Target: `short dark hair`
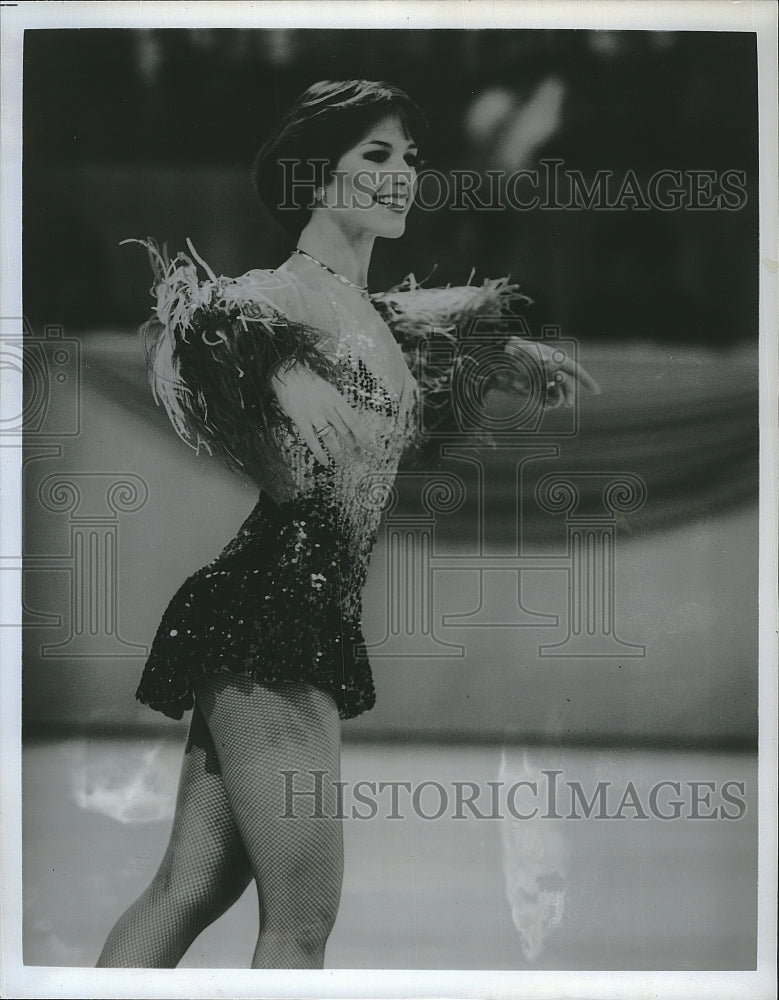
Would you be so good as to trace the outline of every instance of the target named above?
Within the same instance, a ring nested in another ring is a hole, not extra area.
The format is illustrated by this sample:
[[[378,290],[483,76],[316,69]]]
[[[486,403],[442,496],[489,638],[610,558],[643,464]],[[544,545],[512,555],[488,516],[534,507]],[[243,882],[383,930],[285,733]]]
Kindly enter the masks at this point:
[[[421,146],[426,136],[428,124],[424,113],[404,91],[392,84],[380,81],[348,80],[344,81],[321,81],[310,86],[294,103],[283,118],[277,131],[264,142],[254,161],[251,172],[254,187],[264,205],[288,234],[296,239],[310,218],[314,188],[326,184],[339,160],[375,122],[392,113],[398,116],[408,136]],[[305,170],[296,172],[282,165],[282,160],[305,165]]]

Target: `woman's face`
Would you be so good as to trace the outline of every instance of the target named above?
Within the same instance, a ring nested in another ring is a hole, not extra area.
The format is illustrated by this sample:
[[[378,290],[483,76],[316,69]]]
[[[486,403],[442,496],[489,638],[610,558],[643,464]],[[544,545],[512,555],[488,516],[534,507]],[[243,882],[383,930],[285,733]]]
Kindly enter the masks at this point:
[[[317,210],[332,212],[337,225],[348,235],[353,237],[365,234],[388,238],[398,238],[405,230],[406,217],[412,201],[417,174],[418,146],[406,133],[400,119],[393,113],[371,126],[357,143],[340,158],[324,191],[324,206]]]

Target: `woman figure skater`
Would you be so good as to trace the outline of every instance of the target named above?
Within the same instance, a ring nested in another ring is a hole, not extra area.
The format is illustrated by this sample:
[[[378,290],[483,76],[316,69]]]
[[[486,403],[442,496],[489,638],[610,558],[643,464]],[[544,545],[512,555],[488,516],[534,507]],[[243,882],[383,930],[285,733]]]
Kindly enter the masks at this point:
[[[361,593],[381,514],[381,502],[402,458],[420,447],[422,411],[445,411],[457,363],[426,364],[424,346],[434,330],[452,343],[458,326],[475,315],[503,316],[516,294],[505,278],[457,288],[419,289],[411,279],[384,295],[368,295],[367,277],[374,240],[401,237],[412,201],[426,122],[420,109],[399,89],[386,83],[352,80],[316,83],[302,94],[254,161],[253,177],[259,197],[298,244],[290,257],[275,270],[252,270],[237,278],[216,277],[193,249],[174,258],[145,239],[155,273],[155,310],[144,331],[151,338],[150,381],[179,435],[196,448],[201,444],[258,484],[261,496],[240,529],[217,558],[184,581],[162,616],[135,697],[176,720],[193,708],[169,845],[153,881],[113,926],[98,961],[98,967],[174,968],[198,934],[237,900],[252,879],[257,887],[260,921],[252,968],[323,968],[326,943],[338,912],[343,872],[342,828],[333,784],[340,779],[340,723],[373,707],[374,687],[361,629]],[[545,404],[570,404],[576,381],[597,392],[589,377],[569,359],[556,364],[540,343]],[[504,348],[514,359],[531,358],[528,345],[509,337]],[[319,798],[296,794],[292,811],[286,795],[290,774],[296,791],[316,789]],[[304,185],[316,171],[314,191]]]

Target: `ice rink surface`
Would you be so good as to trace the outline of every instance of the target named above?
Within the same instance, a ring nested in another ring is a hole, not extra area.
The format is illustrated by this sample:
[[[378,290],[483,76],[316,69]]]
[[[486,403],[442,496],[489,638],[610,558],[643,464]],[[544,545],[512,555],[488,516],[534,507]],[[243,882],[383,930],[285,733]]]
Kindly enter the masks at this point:
[[[757,848],[757,759],[749,754],[643,750],[348,743],[343,761],[346,871],[339,916],[327,949],[327,968],[634,970],[747,969],[755,967]],[[89,740],[32,742],[24,752],[24,962],[30,965],[93,966],[112,923],[150,880],[166,846],[183,744],[173,740]],[[179,967],[248,968],[258,924],[256,896],[251,886],[237,904],[194,942]],[[395,820],[388,788],[379,794],[362,785],[362,798],[374,802],[375,818],[353,818],[353,810],[367,816],[374,808],[355,799],[356,782],[410,782],[410,792],[399,786]],[[603,809],[598,801],[589,819],[570,787],[577,784],[591,801],[600,781],[606,783]],[[456,801],[456,782],[475,782],[477,816]],[[518,781],[536,782],[537,797],[527,784],[516,792],[510,809],[505,792]],[[660,788],[651,808],[651,789],[665,781],[680,782],[681,796],[668,785]],[[549,774],[557,770],[555,809],[549,806]],[[683,802],[679,819],[660,819],[658,813],[673,814],[672,798]],[[743,800],[743,808],[723,800],[722,789],[728,781],[731,796]],[[491,806],[489,781],[500,782],[496,809]],[[697,808],[691,782],[713,782],[699,787]]]

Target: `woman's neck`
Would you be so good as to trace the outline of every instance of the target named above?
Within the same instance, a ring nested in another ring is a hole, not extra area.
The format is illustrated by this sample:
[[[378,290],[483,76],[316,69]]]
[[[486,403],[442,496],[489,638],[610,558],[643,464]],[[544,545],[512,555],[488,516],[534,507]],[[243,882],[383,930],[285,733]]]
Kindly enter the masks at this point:
[[[360,233],[353,239],[323,214],[315,212],[301,234],[296,246],[359,286],[366,286],[368,282],[368,273],[375,235]]]

